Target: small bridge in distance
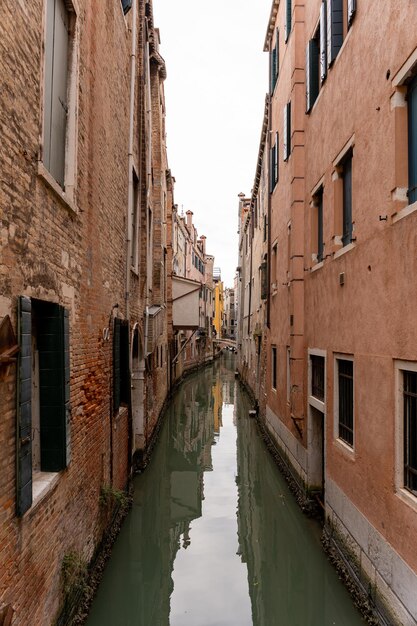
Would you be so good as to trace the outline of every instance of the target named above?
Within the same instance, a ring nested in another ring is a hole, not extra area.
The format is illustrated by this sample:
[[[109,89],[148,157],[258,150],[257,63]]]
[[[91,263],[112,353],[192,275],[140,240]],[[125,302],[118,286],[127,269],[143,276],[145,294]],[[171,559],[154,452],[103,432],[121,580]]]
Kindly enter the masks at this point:
[[[236,341],[232,339],[223,338],[225,339],[213,339],[213,343],[221,347],[231,347],[235,349],[236,349]]]

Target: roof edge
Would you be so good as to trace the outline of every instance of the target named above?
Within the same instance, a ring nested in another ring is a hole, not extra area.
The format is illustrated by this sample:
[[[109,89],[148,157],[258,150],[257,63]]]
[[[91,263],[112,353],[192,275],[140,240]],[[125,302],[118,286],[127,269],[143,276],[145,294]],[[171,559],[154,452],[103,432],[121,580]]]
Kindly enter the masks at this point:
[[[264,47],[263,51],[267,52],[269,49],[269,43],[272,38],[277,14],[280,0],[273,0],[271,10],[268,26],[265,38]]]

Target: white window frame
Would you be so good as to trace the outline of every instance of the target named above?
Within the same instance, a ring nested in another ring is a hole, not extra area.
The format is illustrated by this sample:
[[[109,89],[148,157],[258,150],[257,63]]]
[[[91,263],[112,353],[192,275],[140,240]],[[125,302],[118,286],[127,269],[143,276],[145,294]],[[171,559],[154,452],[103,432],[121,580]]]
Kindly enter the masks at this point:
[[[334,353],[334,397],[333,412],[334,416],[333,425],[334,429],[333,433],[335,442],[344,450],[354,457],[356,448],[356,419],[355,386],[356,373],[355,360],[353,354]],[[353,361],[353,442],[352,446],[339,437],[339,392],[338,369],[338,360]]]
[[[417,511],[417,496],[404,487],[404,421],[403,398],[403,371],[417,372],[417,363],[403,360],[394,360],[395,380],[395,493],[401,500]]]
[[[38,167],[38,175],[44,182],[61,200],[71,211],[78,212],[76,198],[78,131],[79,46],[80,34],[78,0],[64,0],[71,21],[69,42],[67,88],[68,115],[67,120],[65,146],[65,158],[64,190],[43,163],[45,88],[45,65],[47,5],[47,0],[44,1],[43,21],[42,25],[43,35],[43,42],[41,60],[40,121],[40,134],[39,141],[40,145]]]

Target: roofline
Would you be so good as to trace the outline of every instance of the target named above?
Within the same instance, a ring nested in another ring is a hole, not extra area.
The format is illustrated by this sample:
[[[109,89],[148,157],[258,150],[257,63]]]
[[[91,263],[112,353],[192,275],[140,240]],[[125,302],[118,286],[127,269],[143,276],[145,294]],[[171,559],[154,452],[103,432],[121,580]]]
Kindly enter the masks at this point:
[[[259,190],[259,186],[261,178],[264,155],[267,138],[268,127],[269,119],[269,96],[270,95],[266,94],[265,99],[264,114],[259,148],[258,155],[257,164],[254,183],[251,196],[251,207],[255,206],[254,205],[255,199],[257,195]]]
[[[272,3],[271,11],[267,30],[264,45],[264,51],[267,52],[269,51],[269,44],[274,32],[274,27],[278,10],[280,0],[273,0]]]

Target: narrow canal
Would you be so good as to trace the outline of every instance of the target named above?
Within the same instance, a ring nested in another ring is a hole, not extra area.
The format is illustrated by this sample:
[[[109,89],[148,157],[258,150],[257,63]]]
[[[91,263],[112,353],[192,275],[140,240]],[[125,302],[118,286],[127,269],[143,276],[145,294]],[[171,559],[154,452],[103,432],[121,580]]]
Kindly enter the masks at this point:
[[[319,526],[305,517],[300,511],[258,434],[255,422],[248,417],[249,400],[234,378],[234,355],[227,354],[211,366],[187,379],[175,396],[167,413],[157,448],[146,472],[135,479],[133,507],[121,530],[87,621],[87,626],[358,626],[364,623],[321,548]]]

